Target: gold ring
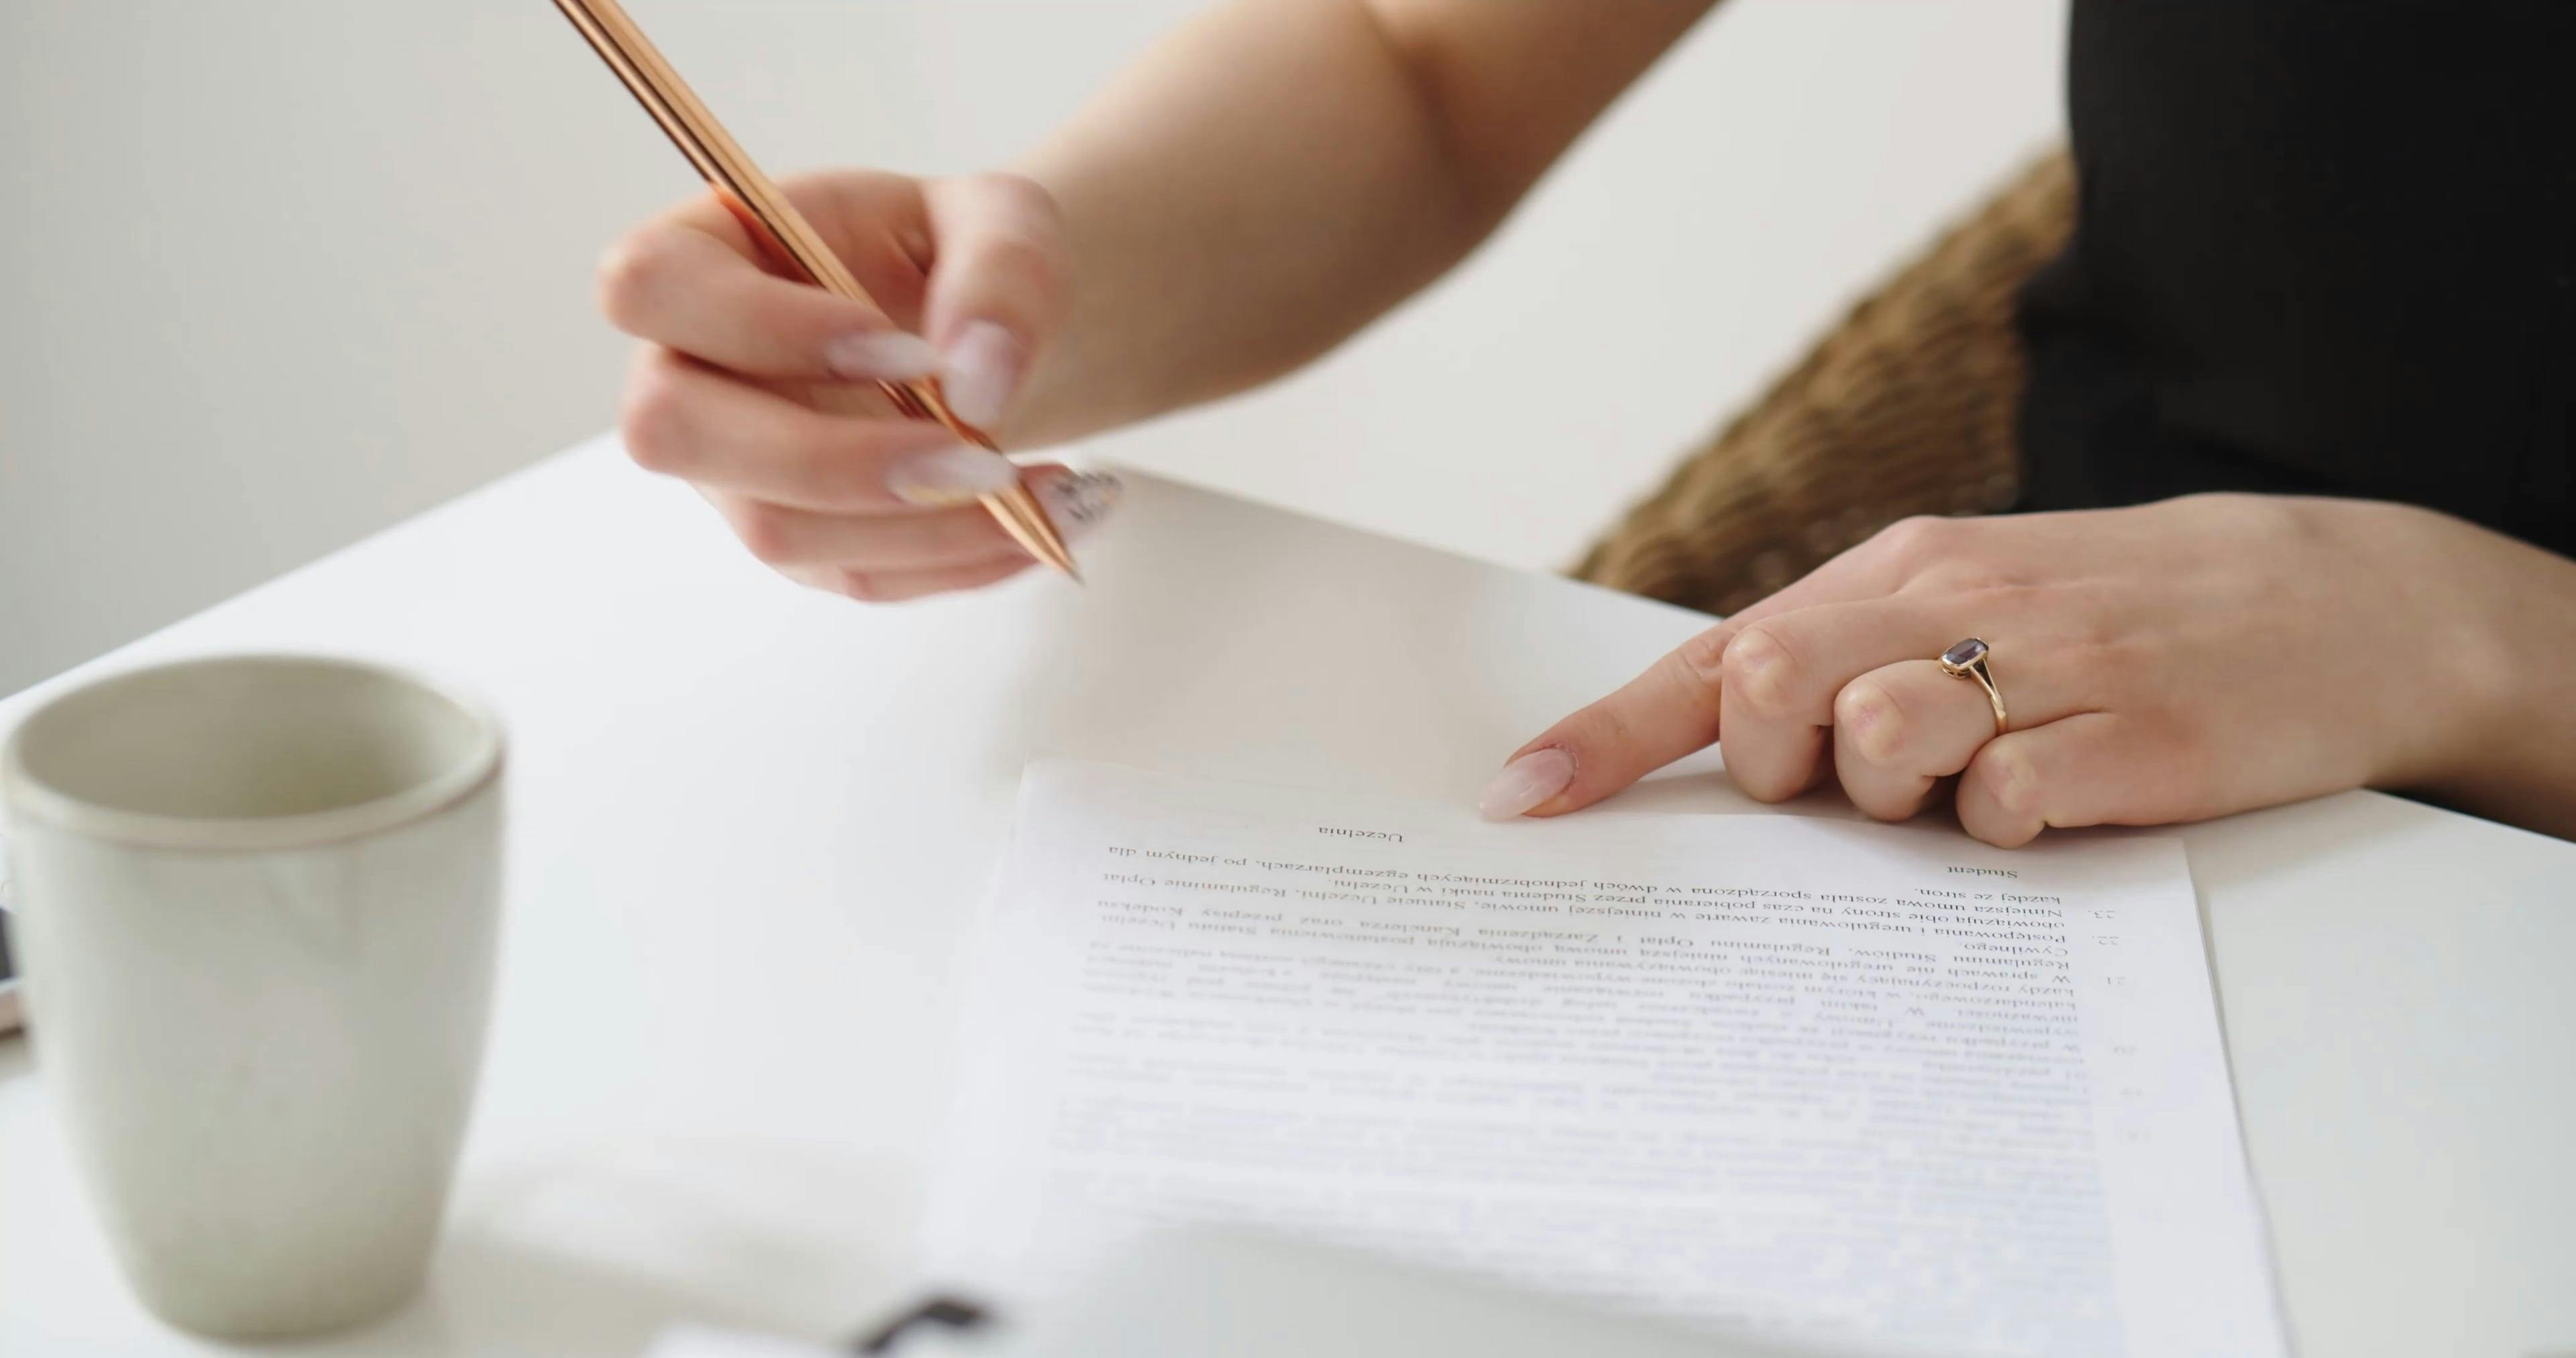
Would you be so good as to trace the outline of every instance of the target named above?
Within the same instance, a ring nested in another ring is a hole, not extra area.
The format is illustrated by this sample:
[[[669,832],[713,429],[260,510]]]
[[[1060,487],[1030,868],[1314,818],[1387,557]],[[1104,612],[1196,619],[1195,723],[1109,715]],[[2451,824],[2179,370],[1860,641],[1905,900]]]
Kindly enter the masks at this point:
[[[1981,639],[1969,638],[1956,643],[1941,654],[1936,660],[1951,677],[1972,679],[1983,688],[1992,708],[1997,736],[2006,732],[2008,723],[2006,706],[1989,668],[1990,647]]]

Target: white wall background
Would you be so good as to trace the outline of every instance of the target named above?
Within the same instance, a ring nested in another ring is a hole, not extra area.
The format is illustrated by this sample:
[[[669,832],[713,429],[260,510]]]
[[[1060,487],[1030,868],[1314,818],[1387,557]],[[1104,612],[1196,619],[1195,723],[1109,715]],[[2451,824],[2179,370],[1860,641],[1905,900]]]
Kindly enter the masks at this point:
[[[690,189],[687,172],[545,0],[0,0],[0,693],[14,689],[572,442],[608,422],[624,349],[589,310],[590,262],[621,225]],[[1560,566],[1688,440],[1751,392],[1870,279],[2056,131],[2063,0],[1733,0],[1612,114],[1498,239],[1450,281],[1315,370],[1255,396],[1099,441],[1110,456],[1516,565]],[[860,162],[930,172],[1006,162],[1185,10],[1184,0],[628,0],[720,115],[773,168]],[[584,552],[585,525],[565,522],[558,549]]]

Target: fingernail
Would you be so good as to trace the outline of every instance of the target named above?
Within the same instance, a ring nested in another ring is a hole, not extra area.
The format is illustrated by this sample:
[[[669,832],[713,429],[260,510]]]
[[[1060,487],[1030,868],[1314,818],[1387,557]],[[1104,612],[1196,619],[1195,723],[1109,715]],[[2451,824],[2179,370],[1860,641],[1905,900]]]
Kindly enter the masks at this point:
[[[1116,476],[1106,473],[1086,472],[1046,482],[1039,492],[1039,498],[1060,532],[1069,538],[1081,538],[1113,511],[1123,494],[1123,483]]]
[[[982,428],[997,421],[1020,379],[1024,358],[1019,341],[1001,326],[986,320],[969,323],[945,354],[942,375],[945,399],[959,419]]]
[[[929,376],[939,369],[938,351],[920,337],[895,330],[855,332],[832,340],[825,349],[825,364],[835,376],[852,380],[910,380]]]
[[[1550,747],[1530,752],[1507,763],[1484,788],[1478,800],[1478,813],[1490,820],[1509,820],[1528,811],[1562,792],[1571,782],[1575,772],[1575,760],[1562,748]]]
[[[1018,478],[1018,468],[996,452],[958,444],[905,456],[888,466],[887,487],[897,498],[913,505],[935,506],[962,503],[1004,489]]]

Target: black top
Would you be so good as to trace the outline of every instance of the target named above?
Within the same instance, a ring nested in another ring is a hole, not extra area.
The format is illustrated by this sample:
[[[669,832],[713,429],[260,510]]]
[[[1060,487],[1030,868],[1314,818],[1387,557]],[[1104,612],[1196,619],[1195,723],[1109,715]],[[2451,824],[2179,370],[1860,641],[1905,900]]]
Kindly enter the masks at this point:
[[[2022,421],[2026,508],[2107,507],[2220,488],[2413,501],[2576,556],[2576,69],[2576,3],[2531,0],[2074,0],[2069,61],[2070,118],[2081,193],[2076,239],[2028,288],[2022,314],[2033,370]]]

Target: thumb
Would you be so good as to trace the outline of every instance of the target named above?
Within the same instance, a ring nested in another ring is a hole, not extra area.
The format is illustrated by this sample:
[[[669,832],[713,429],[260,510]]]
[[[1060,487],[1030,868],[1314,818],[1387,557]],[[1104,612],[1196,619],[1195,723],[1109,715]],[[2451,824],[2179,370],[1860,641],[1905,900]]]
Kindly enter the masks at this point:
[[[1001,420],[1061,317],[1065,299],[1066,265],[1060,214],[1052,197],[1034,181],[1015,175],[987,174],[937,181],[924,191],[936,251],[924,311],[924,333],[939,353],[945,394],[954,413],[969,424],[988,428]]]

